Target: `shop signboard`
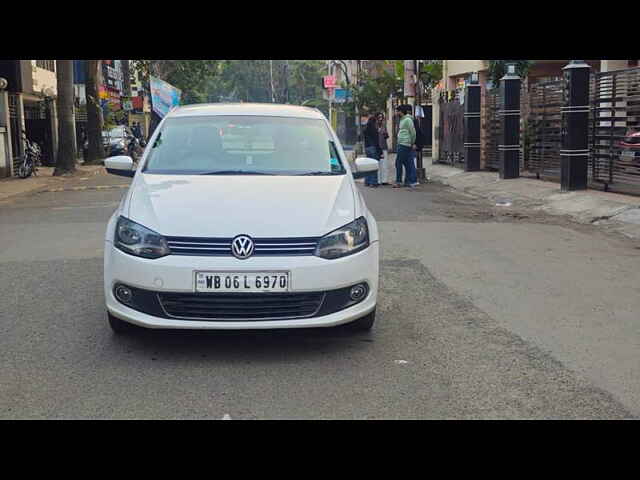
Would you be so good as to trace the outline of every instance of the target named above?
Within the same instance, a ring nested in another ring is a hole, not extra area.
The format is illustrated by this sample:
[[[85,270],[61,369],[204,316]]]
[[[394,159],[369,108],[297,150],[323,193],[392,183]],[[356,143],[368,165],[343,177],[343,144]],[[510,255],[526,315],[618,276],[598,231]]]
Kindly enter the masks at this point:
[[[323,77],[323,82],[325,90],[326,89],[336,88],[337,86],[336,76],[332,75],[328,75]]]
[[[336,103],[344,103],[350,100],[351,100],[351,96],[350,92],[346,89],[337,89],[335,90],[334,101]]]

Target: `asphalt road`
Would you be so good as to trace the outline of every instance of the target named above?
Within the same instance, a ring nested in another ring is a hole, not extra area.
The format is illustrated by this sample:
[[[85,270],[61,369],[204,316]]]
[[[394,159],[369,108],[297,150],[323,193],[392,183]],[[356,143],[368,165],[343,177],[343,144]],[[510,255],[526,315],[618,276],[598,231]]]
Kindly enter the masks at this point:
[[[616,419],[640,417],[640,284],[640,251],[630,242],[552,218],[496,207],[430,183],[415,190],[365,189],[366,200],[378,220],[382,238],[381,290],[376,327],[370,334],[353,334],[339,328],[251,333],[191,333],[151,331],[124,337],[112,335],[104,315],[102,284],[102,241],[106,222],[120,200],[126,179],[101,176],[86,180],[87,190],[33,194],[0,205],[0,418],[5,419],[457,419]]]

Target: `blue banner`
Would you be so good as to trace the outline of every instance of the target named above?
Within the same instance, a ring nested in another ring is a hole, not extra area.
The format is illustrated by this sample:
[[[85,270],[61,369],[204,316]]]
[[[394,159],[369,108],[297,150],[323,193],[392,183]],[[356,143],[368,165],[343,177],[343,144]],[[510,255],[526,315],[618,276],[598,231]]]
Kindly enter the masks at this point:
[[[345,89],[336,89],[335,91],[334,98],[334,102],[337,103],[344,103],[350,100],[351,100],[351,94]]]
[[[162,118],[174,107],[180,104],[181,91],[170,84],[158,78],[151,76],[150,81],[152,108],[155,113]]]

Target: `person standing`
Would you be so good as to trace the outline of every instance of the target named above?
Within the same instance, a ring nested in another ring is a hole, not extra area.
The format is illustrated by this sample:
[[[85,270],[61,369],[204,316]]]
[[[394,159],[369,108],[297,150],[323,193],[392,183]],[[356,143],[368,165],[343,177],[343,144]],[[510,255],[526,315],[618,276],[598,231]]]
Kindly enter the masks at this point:
[[[379,136],[376,117],[373,114],[368,120],[364,132],[365,151],[368,158],[371,158],[379,161],[380,157],[379,156],[380,147],[379,142]],[[378,171],[376,171],[365,177],[365,186],[377,187],[379,186],[378,179]]]
[[[387,140],[389,136],[387,130],[385,122],[385,115],[380,111],[376,116],[379,136],[379,161],[378,180],[381,185],[389,185],[388,176],[388,145]]]
[[[414,187],[417,182],[417,174],[412,152],[416,150],[416,131],[411,114],[412,108],[410,105],[401,105],[396,108],[397,114],[400,118],[397,142],[396,171],[396,183],[393,188],[398,188],[403,186],[402,176],[403,168],[405,172],[404,181],[404,186],[410,188]]]

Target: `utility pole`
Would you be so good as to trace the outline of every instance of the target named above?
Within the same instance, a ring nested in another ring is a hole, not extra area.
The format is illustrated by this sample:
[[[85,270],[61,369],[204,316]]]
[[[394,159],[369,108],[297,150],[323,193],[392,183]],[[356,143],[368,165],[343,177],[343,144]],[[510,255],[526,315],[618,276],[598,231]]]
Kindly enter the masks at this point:
[[[275,103],[274,89],[273,76],[273,60],[270,60],[270,73],[271,87],[271,91],[272,103]]]
[[[420,81],[421,64],[419,60],[415,60],[414,78],[415,90],[415,113],[417,113],[418,107],[422,108],[422,87]],[[417,153],[416,158],[416,167],[418,179],[423,181],[426,177],[426,174],[423,163],[423,153],[421,148]],[[416,114],[416,119],[422,131],[424,132],[423,127],[423,117],[418,118]]]
[[[354,106],[355,108],[356,123],[357,129],[357,137],[358,135],[357,146],[362,142],[363,143],[361,127],[361,122],[359,109],[357,101]],[[356,88],[359,88],[360,84],[360,60],[356,60],[356,78],[355,82],[356,84]],[[364,147],[363,150],[364,153]]]
[[[285,79],[284,77],[285,85],[285,103],[288,104],[289,102],[289,86],[288,81],[289,71],[289,67],[288,60],[286,60],[285,63]]]
[[[416,89],[415,78],[415,73],[414,60],[404,60],[404,96],[407,97],[409,104],[415,105],[415,93]]]
[[[329,122],[333,129],[332,112],[332,105],[331,94],[328,95],[329,113]],[[328,75],[330,76],[332,73],[332,64],[330,60],[328,63]]]

